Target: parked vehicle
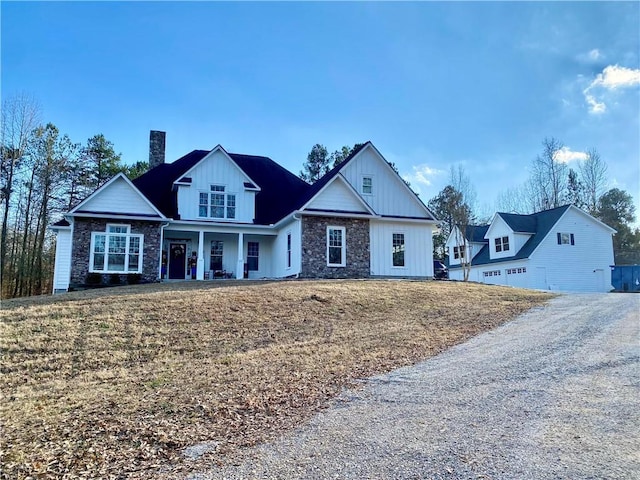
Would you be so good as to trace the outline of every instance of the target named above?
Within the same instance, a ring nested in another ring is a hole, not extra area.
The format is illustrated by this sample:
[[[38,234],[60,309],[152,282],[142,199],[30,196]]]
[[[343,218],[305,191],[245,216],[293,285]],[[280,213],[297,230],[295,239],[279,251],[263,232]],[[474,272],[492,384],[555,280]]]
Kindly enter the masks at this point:
[[[434,278],[437,279],[448,279],[448,270],[444,263],[438,260],[434,260],[433,262],[434,272]]]

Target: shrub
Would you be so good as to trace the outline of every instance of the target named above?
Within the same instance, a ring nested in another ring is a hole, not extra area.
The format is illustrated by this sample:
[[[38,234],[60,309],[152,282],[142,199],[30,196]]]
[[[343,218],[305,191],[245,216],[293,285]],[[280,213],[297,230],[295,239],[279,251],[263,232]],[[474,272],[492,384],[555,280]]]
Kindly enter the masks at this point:
[[[120,275],[118,274],[110,274],[109,277],[109,284],[114,285],[119,285],[121,282]]]
[[[140,274],[127,274],[127,282],[129,285],[133,285],[138,284],[141,282],[141,278],[142,278]]]

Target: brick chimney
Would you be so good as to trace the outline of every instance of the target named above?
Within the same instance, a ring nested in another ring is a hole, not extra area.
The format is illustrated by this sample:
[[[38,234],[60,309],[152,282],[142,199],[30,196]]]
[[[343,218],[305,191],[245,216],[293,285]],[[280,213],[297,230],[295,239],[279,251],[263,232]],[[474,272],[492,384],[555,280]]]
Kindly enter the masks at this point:
[[[165,148],[166,132],[160,131],[150,130],[149,157],[149,168],[150,170],[165,162]]]

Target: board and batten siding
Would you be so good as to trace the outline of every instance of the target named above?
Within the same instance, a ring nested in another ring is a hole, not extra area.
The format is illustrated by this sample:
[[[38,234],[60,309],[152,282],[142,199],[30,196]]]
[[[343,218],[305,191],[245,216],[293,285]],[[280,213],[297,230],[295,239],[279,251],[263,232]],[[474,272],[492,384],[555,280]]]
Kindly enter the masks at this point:
[[[432,229],[430,225],[395,222],[388,222],[371,220],[370,225],[370,248],[371,276],[425,277],[433,277],[433,272],[432,250],[433,251]],[[405,267],[393,267],[393,233],[404,233],[405,245]]]
[[[341,172],[347,180],[377,214],[410,217],[425,217],[427,213],[415,195],[407,188],[403,181],[388,165],[385,160],[378,155],[372,147],[366,147],[344,166]],[[372,181],[372,194],[363,194],[362,183],[364,177],[370,177]]]
[[[367,213],[365,206],[355,196],[353,192],[341,179],[337,178],[331,183],[325,189],[310,202],[307,208],[334,211],[360,212]]]
[[[147,201],[123,178],[117,178],[93,197],[88,199],[82,206],[82,211],[97,212],[121,213],[132,215],[157,215],[157,213]]]
[[[272,251],[272,272],[274,277],[281,278],[298,275],[301,270],[301,220],[293,220],[293,221],[281,227],[276,238],[274,239]],[[287,233],[291,233],[291,267],[287,266]]]
[[[218,149],[206,157],[184,176],[190,177],[193,182],[189,185],[178,185],[177,199],[180,218],[190,220],[202,220],[207,218],[213,220],[209,217],[199,217],[199,192],[211,193],[211,185],[225,185],[225,194],[236,194],[236,219],[225,219],[225,221],[234,222],[252,223],[255,216],[255,191],[245,190],[244,183],[248,181],[246,176],[228,156]]]
[[[258,235],[251,235],[245,234],[243,240],[243,247],[244,263],[247,263],[248,249],[248,242],[257,242],[259,246],[258,265],[258,270],[248,272],[249,279],[257,279],[274,277],[273,272],[273,245],[274,241],[273,237],[262,236]]]
[[[56,241],[55,264],[53,284],[53,293],[67,291],[69,287],[71,270],[72,232],[70,228],[65,229],[58,229],[56,233]]]
[[[535,287],[551,290],[581,292],[607,292],[611,290],[611,267],[614,263],[611,233],[601,225],[585,214],[570,207],[564,214],[541,243],[530,258],[531,268],[539,272]],[[566,244],[558,246],[557,233],[568,233],[574,235],[574,245]]]

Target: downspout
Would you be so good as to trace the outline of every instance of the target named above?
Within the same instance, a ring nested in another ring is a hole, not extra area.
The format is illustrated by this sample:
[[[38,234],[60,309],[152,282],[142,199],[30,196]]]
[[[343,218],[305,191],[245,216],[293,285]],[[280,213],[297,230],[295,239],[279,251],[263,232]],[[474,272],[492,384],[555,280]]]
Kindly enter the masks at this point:
[[[169,222],[160,225],[160,254],[158,262],[158,281],[162,281],[162,254],[163,248],[164,234],[164,230],[168,225],[169,227]]]

